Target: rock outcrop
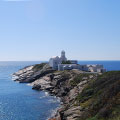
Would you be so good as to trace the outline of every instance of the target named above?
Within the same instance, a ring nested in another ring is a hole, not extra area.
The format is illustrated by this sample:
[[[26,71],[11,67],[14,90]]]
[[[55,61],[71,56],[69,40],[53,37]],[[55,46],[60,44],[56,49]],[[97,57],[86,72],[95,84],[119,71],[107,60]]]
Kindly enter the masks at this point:
[[[36,70],[36,66],[38,65],[34,66],[30,66],[26,67],[23,69],[22,69],[19,71],[13,74],[13,77],[17,79],[14,79],[14,80],[19,82],[22,83],[29,83],[33,82],[43,76],[49,73],[51,73],[55,70],[52,70],[50,66],[47,64],[42,64],[40,69],[37,68]]]
[[[86,76],[86,74],[82,71],[75,70],[65,71],[55,71],[50,68],[48,64],[42,64],[44,65],[40,65],[40,67],[36,65],[37,66],[29,66],[24,68],[17,72],[13,74],[14,78],[16,78],[15,81],[19,81],[21,83],[30,83],[28,84],[32,86],[32,89],[39,90],[43,90],[47,91],[52,95],[54,95],[61,98],[62,106],[62,108],[58,110],[58,113],[57,113],[55,118],[51,118],[51,120],[53,119],[60,120],[73,120],[77,119],[80,115],[82,110],[80,106],[75,106],[73,105],[76,97],[82,90],[89,81],[89,80],[94,78],[97,75],[92,75]],[[84,75],[80,77],[81,83],[79,80],[75,82],[74,79],[78,79],[76,78],[80,75]],[[80,82],[78,85],[77,82]]]
[[[94,111],[91,104],[94,104],[90,101],[94,101],[95,104],[95,102],[92,98],[92,94],[94,97],[94,93],[96,89],[94,91],[94,87],[91,85],[98,84],[98,88],[99,86],[98,81],[100,81],[100,80],[97,80],[101,75],[100,75],[93,73],[86,73],[82,71],[75,70],[63,71],[55,71],[50,68],[48,64],[39,64],[41,65],[31,66],[27,67],[13,74],[15,77],[16,78],[15,81],[19,81],[21,83],[26,82],[24,83],[29,83],[32,87],[32,89],[39,90],[43,90],[47,91],[52,95],[54,95],[61,98],[61,107],[58,111],[54,118],[48,119],[51,120],[87,120],[86,115],[88,118],[92,117],[91,111],[90,110],[92,109]],[[102,79],[102,76],[101,79],[100,86],[101,84],[106,81],[102,81],[102,80],[104,77],[104,75]],[[92,120],[99,120],[97,119],[89,119]],[[101,94],[99,91],[97,92],[100,94]],[[96,81],[98,82],[97,84]],[[94,112],[93,115],[95,114]],[[89,107],[90,105],[90,109]]]

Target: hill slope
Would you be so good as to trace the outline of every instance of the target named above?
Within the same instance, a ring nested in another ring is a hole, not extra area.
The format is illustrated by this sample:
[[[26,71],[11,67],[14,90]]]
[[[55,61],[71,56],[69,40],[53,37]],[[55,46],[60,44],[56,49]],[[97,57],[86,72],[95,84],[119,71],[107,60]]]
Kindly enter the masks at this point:
[[[96,80],[90,81],[90,83],[83,89],[82,93],[79,94],[76,99],[79,105],[83,107],[85,110],[79,120],[120,120],[120,71],[110,71],[112,72],[107,72],[102,75],[98,76],[98,78]]]

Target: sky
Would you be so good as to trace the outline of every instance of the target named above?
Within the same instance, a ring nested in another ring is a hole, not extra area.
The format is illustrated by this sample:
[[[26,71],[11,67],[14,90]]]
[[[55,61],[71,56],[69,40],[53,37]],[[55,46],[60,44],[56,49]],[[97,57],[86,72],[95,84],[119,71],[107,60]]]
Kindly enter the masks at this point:
[[[120,0],[0,0],[0,61],[30,61],[49,60],[50,57],[58,55],[59,56],[62,50],[66,50],[66,55],[68,59],[83,60],[120,60]]]

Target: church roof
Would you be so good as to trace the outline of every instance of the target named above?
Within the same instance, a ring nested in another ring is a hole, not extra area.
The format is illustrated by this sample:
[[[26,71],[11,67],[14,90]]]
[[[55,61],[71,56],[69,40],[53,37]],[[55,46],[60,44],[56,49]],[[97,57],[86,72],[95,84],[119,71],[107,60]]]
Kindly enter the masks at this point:
[[[58,56],[54,56],[51,58],[55,59],[60,58]]]
[[[61,51],[65,53],[65,51],[63,50]]]

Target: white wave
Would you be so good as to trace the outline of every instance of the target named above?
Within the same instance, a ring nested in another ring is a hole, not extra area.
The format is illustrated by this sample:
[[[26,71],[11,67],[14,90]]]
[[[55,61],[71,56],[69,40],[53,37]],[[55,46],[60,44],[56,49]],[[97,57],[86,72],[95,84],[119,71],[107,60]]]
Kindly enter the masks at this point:
[[[46,97],[47,96],[41,96],[40,99],[42,99]]]
[[[14,81],[20,77],[13,75],[12,76],[12,80]]]
[[[26,84],[29,86],[34,86],[30,83]]]
[[[44,98],[49,96],[49,93],[47,92],[45,92],[45,95],[40,97],[40,99]]]
[[[46,120],[50,120],[48,119],[55,117],[55,115],[56,115],[58,110],[60,107],[61,106],[57,107],[56,109],[50,111],[51,114],[50,115]]]
[[[44,93],[46,94],[44,95],[49,96],[49,93],[47,92]]]

